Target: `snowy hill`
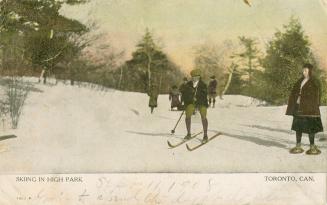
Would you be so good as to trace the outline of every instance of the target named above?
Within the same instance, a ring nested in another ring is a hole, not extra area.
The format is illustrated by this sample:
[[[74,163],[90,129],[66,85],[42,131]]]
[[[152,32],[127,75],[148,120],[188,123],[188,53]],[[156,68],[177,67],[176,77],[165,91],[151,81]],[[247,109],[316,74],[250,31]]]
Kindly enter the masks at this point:
[[[159,106],[152,115],[148,106],[148,98],[147,94],[117,91],[110,89],[100,91],[86,87],[71,86],[60,83],[55,86],[43,85],[35,83],[35,90],[29,94],[19,125],[17,130],[4,129],[1,133],[8,134],[16,134],[17,138],[0,141],[0,173],[39,173],[114,172],[244,172],[323,172],[327,170],[327,132],[319,133],[316,139],[316,144],[323,150],[320,156],[292,155],[288,153],[289,148],[293,147],[295,143],[295,133],[290,130],[292,118],[284,115],[286,106],[274,107],[266,107],[256,100],[242,96],[224,96],[223,100],[217,99],[216,109],[208,109],[209,135],[221,131],[223,134],[197,150],[190,152],[186,150],[185,145],[174,149],[168,149],[167,140],[176,142],[186,134],[184,122],[184,117],[178,126],[175,135],[171,136],[170,132],[180,115],[179,111],[169,111],[170,106],[167,95],[160,95],[158,102]],[[196,132],[202,129],[200,117],[197,113],[192,119],[192,131]],[[323,123],[326,129],[327,107],[321,107]],[[308,149],[308,138],[305,134],[302,140],[305,144],[304,148]],[[188,144],[193,145],[198,144],[199,140],[193,140]]]

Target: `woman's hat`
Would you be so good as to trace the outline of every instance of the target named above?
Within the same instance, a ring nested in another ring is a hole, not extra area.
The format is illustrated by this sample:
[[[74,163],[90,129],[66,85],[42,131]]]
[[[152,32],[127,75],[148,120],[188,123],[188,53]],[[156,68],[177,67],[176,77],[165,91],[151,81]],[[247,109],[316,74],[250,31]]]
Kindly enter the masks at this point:
[[[313,69],[313,65],[309,63],[305,63],[303,66],[303,68],[309,68],[307,69],[312,70]]]

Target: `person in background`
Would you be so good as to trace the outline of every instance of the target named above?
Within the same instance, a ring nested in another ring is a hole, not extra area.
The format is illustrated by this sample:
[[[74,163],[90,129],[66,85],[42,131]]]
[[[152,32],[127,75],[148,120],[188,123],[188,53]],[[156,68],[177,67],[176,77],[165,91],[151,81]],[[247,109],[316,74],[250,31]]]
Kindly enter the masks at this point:
[[[217,80],[216,80],[214,75],[210,77],[211,79],[209,83],[208,90],[209,103],[209,107],[211,106],[211,102],[213,103],[212,106],[214,109],[215,105],[216,99],[215,99],[217,95]]]
[[[295,154],[304,152],[301,146],[301,140],[303,132],[309,134],[310,149],[306,151],[306,154],[312,155],[316,155],[322,153],[317,147],[314,142],[315,134],[323,131],[322,121],[321,120],[319,107],[320,105],[320,89],[319,82],[313,78],[313,66],[310,64],[305,64],[303,67],[303,75],[295,84],[293,88],[289,97],[286,115],[290,115],[293,116],[292,130],[296,131],[296,146],[290,150],[290,153]]]
[[[180,93],[179,90],[178,90],[176,85],[175,84],[172,88],[172,89],[169,94],[169,99],[171,102],[171,109],[172,111],[176,106],[177,110],[179,110],[181,103],[179,97],[180,97]]]
[[[151,111],[151,115],[153,112],[155,107],[156,108],[158,105],[157,101],[159,93],[159,92],[158,88],[156,84],[152,84],[150,87],[150,88],[147,94],[148,94],[149,98],[149,106]]]

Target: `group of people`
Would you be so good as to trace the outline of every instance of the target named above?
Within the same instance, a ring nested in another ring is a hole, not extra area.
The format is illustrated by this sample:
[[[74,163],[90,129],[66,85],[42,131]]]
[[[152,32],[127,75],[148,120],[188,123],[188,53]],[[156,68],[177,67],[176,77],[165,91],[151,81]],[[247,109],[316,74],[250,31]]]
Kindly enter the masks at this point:
[[[179,88],[175,85],[170,92],[169,97],[170,102],[171,100],[171,111],[175,108],[178,110],[184,110],[186,116],[185,121],[187,130],[187,134],[184,139],[189,139],[191,136],[191,117],[195,112],[195,110],[198,110],[201,116],[202,123],[203,127],[203,142],[206,142],[208,140],[207,131],[208,127],[207,112],[207,108],[210,106],[215,107],[217,92],[217,81],[215,76],[211,76],[211,79],[208,87],[206,84],[201,78],[201,72],[199,69],[191,70],[191,80],[184,78],[182,83]],[[155,85],[152,85],[148,93],[150,98],[149,102],[149,106],[151,109],[151,113],[153,113],[154,108],[157,107],[158,91]]]
[[[189,82],[187,78],[185,77],[183,80],[183,82],[178,89],[176,85],[175,84],[172,88],[172,89],[169,94],[169,99],[171,102],[171,110],[174,110],[175,107],[178,110],[184,110],[185,108],[184,101],[185,91],[187,87]],[[213,109],[215,107],[217,92],[217,81],[214,75],[209,78],[212,80],[210,80],[208,88],[207,96],[209,104],[209,108],[212,104]]]
[[[314,143],[315,134],[323,131],[323,128],[319,109],[321,96],[319,83],[317,81],[313,76],[313,65],[309,64],[303,64],[303,75],[295,84],[289,97],[286,115],[290,115],[293,116],[293,121],[291,129],[296,132],[296,146],[290,150],[290,153],[295,154],[304,152],[301,146],[302,133],[305,133],[309,135],[310,147],[305,153],[309,155],[316,155],[321,153],[321,152]],[[170,93],[169,98],[171,101],[171,109],[177,107],[177,109],[183,109],[185,113],[185,121],[187,134],[186,134],[185,139],[189,139],[191,136],[191,117],[196,109],[200,112],[203,129],[203,137],[202,142],[204,143],[208,141],[208,137],[207,132],[208,128],[207,109],[210,106],[214,107],[216,100],[215,101],[216,96],[217,82],[214,75],[212,76],[208,87],[206,84],[201,78],[201,74],[200,70],[196,69],[191,71],[191,79],[189,81],[185,77],[183,83],[178,89],[175,85]],[[151,93],[150,96],[149,106],[151,107],[151,112],[153,112],[153,105],[157,106],[156,101],[159,93],[154,93],[156,94],[151,100]],[[179,95],[181,95],[181,100],[179,100]]]
[[[171,110],[174,110],[175,107],[178,110],[185,110],[184,99],[184,93],[186,86],[187,88],[188,79],[184,76],[183,83],[178,87],[175,85],[173,85],[170,92],[169,93],[169,100],[171,103]],[[210,80],[207,95],[208,96],[209,108],[211,105],[214,109],[215,106],[217,93],[217,84],[218,84],[215,76],[214,75],[210,77]],[[159,90],[156,84],[152,84],[147,94],[148,94],[149,98],[149,106],[152,114],[154,110],[158,105],[157,101],[159,93]]]

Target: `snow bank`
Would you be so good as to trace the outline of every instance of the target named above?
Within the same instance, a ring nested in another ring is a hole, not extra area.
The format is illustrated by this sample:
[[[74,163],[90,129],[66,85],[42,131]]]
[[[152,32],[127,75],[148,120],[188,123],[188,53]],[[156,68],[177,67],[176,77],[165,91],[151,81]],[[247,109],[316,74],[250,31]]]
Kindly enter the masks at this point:
[[[175,135],[169,135],[181,113],[177,111],[169,111],[170,107],[168,95],[159,95],[158,106],[152,115],[148,106],[148,95],[141,93],[124,92],[111,89],[95,89],[85,86],[80,87],[67,85],[59,82],[55,87],[36,83],[35,79],[29,79],[34,82],[35,87],[29,95],[17,130],[6,130],[5,133],[16,134],[17,138],[0,141],[0,173],[46,173],[107,172],[212,172],[300,172],[323,171],[327,170],[327,159],[326,132],[318,134],[316,142],[323,152],[320,156],[291,155],[287,152],[295,143],[295,133],[290,130],[292,118],[284,115],[286,106],[272,107],[262,107],[260,102],[248,97],[240,96],[224,96],[223,100],[217,99],[217,107],[208,109],[209,135],[222,131],[222,135],[194,152],[188,152],[184,146],[174,149],[168,149],[167,140],[178,142],[186,133],[183,118],[177,127]],[[192,117],[192,133],[202,130],[201,117],[197,114]],[[321,108],[323,122],[326,126],[326,107]],[[303,139],[304,149],[308,149],[308,138],[304,135]],[[190,145],[198,144],[201,134],[198,139],[193,140]]]
[[[223,100],[219,100],[217,101],[217,105],[221,107],[227,108],[232,107],[253,107],[266,105],[267,103],[254,98],[240,95],[225,95],[224,97],[223,95]],[[218,97],[216,98],[218,99]]]

